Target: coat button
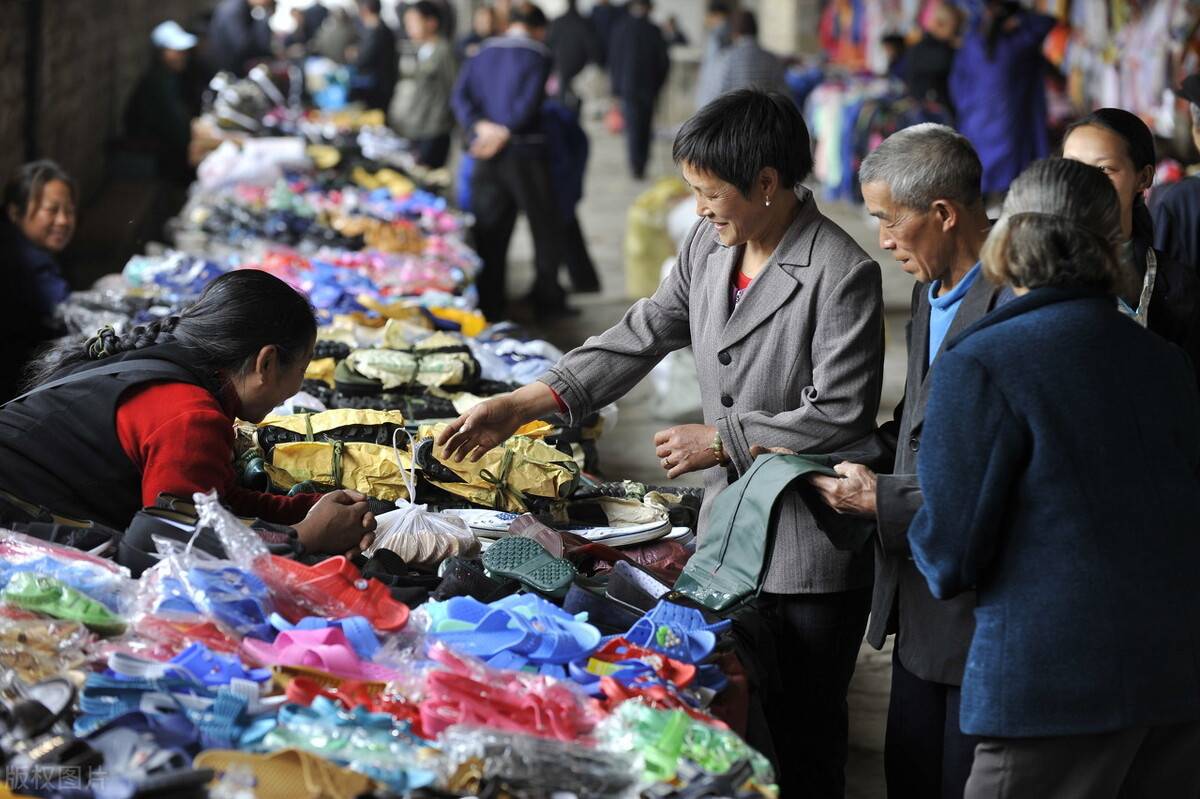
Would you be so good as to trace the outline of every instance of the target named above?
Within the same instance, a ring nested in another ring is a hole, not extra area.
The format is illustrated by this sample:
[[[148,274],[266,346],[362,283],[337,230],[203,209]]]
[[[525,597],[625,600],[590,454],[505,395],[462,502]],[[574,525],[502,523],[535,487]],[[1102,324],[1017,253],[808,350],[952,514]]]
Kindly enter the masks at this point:
[[[718,361],[723,365],[728,366],[732,361],[732,357],[728,351],[721,351],[718,356]]]
[[[912,452],[918,452],[919,448],[919,439],[915,436],[910,438],[909,445]]]
[[[721,402],[724,407],[729,408],[733,406],[734,402],[733,398],[728,395],[723,395],[721,398]]]

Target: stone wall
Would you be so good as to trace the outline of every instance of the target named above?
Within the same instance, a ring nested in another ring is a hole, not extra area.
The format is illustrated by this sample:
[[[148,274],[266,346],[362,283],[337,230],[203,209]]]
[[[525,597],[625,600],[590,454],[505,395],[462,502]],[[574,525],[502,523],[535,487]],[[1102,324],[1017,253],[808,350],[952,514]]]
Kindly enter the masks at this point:
[[[24,135],[26,94],[25,79],[26,35],[26,3],[21,0],[0,0],[0,19],[4,20],[0,27],[0,180],[5,179],[24,158]]]
[[[28,103],[35,103],[37,135],[34,150],[37,156],[57,159],[79,182],[85,198],[94,195],[104,180],[107,144],[119,134],[124,104],[150,57],[149,33],[159,22],[172,18],[186,24],[196,13],[210,8],[216,0],[0,0],[0,174],[6,176],[26,158],[25,132]],[[29,14],[41,15],[36,45],[39,53],[37,86],[26,87],[25,75]]]

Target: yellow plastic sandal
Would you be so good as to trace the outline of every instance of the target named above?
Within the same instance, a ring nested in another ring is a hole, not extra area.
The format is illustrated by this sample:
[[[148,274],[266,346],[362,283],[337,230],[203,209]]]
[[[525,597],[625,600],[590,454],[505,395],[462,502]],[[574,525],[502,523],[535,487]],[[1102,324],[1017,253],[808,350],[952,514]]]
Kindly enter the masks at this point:
[[[208,750],[195,757],[195,767],[213,769],[218,780],[224,775],[242,770],[252,773],[255,779],[254,792],[256,799],[350,799],[376,788],[378,783],[364,775],[342,768],[316,755],[297,749],[286,749],[268,754],[254,754],[231,750]]]

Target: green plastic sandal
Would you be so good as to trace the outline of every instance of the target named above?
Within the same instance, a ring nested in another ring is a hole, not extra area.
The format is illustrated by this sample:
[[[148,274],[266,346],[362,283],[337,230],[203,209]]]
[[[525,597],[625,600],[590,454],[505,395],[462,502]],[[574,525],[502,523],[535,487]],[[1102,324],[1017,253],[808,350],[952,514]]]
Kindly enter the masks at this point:
[[[55,578],[28,572],[14,574],[7,587],[0,596],[0,601],[13,606],[65,620],[83,623],[90,629],[102,635],[117,635],[125,631],[126,623],[100,603]]]
[[[515,579],[535,591],[554,597],[563,597],[578,573],[568,560],[554,557],[538,542],[529,538],[512,537],[502,539],[491,545],[482,555],[484,567],[492,574]]]

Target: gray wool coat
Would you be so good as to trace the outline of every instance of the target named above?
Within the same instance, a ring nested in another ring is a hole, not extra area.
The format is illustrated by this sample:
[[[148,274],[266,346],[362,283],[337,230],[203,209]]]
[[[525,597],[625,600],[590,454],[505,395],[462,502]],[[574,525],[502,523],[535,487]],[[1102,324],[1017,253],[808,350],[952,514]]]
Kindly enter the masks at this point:
[[[717,427],[737,475],[750,468],[750,446],[785,447],[804,454],[833,453],[872,433],[880,398],[883,362],[883,321],[880,267],[841,229],[822,214],[807,189],[797,189],[803,206],[770,260],[733,309],[732,284],[740,250],[721,245],[711,224],[702,219],[693,227],[681,249],[677,264],[652,297],[637,301],[616,325],[570,352],[541,379],[557,392],[569,410],[568,421],[579,419],[624,395],[669,352],[691,345],[695,355],[705,423]],[[871,548],[850,552],[835,549],[797,494],[783,499],[764,591],[787,594],[836,592],[871,585],[873,568]],[[698,533],[702,537],[715,498],[728,486],[731,475],[724,467],[708,468]]]

